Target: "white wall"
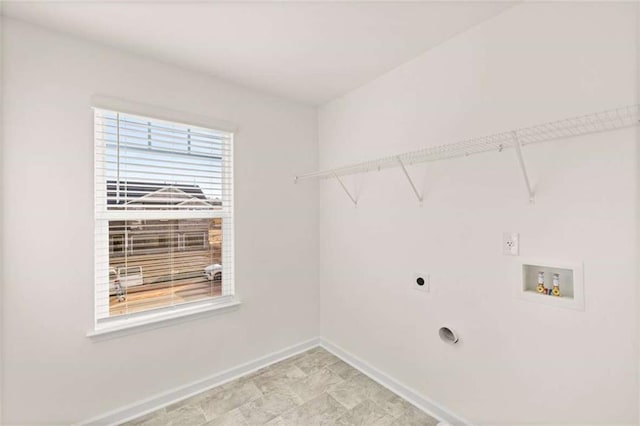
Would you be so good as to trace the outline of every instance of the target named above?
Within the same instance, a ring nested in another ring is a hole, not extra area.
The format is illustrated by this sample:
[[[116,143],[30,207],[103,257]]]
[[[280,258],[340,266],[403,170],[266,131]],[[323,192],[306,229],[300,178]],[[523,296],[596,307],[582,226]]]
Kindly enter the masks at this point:
[[[525,153],[538,196],[535,205],[529,205],[514,152],[490,153],[410,168],[425,194],[425,205],[420,208],[400,170],[396,168],[345,180],[359,195],[359,205],[355,209],[336,182],[322,182],[320,192],[320,249],[321,335],[462,417],[484,424],[550,423],[629,424],[637,422],[638,386],[637,276],[636,131],[632,129],[527,147]],[[358,161],[638,102],[636,79],[636,4],[550,3],[518,5],[443,44],[382,77],[320,108],[319,143],[321,169]],[[501,254],[502,231],[520,232],[522,256],[581,261],[585,263],[586,311],[580,312],[520,301],[513,294],[519,284],[511,272],[513,259]],[[436,329],[445,323],[458,330],[462,340],[455,348],[440,342]],[[430,272],[433,290],[427,294],[410,289],[414,271]]]
[[[5,187],[3,298],[4,333],[4,424],[65,424],[82,420],[212,374],[318,335],[317,273],[317,187],[292,185],[293,174],[316,168],[316,110],[233,86],[216,79],[78,40],[15,21],[5,19],[4,62],[4,104],[5,140],[2,170]],[[95,93],[203,115],[236,123],[239,128],[236,138],[236,286],[243,305],[233,312],[210,316],[185,323],[105,341],[94,341],[84,336],[93,326],[93,119],[88,98]]]

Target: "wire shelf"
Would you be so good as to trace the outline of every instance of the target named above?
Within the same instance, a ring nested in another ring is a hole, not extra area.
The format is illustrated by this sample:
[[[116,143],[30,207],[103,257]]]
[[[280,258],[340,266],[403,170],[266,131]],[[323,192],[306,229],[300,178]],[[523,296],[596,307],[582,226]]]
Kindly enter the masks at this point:
[[[380,170],[385,168],[402,167],[406,165],[448,159],[492,151],[502,151],[506,149],[543,142],[615,130],[638,125],[640,121],[640,105],[632,105],[545,123],[533,126],[466,140],[455,143],[439,145],[418,150],[330,169],[303,174],[295,177],[295,181],[318,178],[319,179],[335,178],[346,175]]]

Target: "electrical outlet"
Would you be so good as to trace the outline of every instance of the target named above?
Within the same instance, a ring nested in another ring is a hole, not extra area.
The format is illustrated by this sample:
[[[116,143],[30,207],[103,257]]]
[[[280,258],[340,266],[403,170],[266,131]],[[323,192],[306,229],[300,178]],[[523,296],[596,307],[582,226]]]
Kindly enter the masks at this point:
[[[505,232],[503,235],[503,254],[506,255],[519,256],[519,234],[515,233]]]
[[[430,278],[429,274],[421,273],[418,272],[414,274],[412,283],[412,287],[418,291],[429,292],[430,290]]]

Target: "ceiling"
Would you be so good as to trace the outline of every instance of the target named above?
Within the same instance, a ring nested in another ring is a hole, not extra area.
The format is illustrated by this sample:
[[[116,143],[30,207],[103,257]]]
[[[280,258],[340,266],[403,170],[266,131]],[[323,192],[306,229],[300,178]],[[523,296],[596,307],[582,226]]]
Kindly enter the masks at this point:
[[[308,104],[318,105],[337,97],[416,57],[428,49],[502,11],[512,4],[508,2],[204,2],[44,2],[8,2],[3,3],[3,14],[183,67],[207,73],[241,85]]]

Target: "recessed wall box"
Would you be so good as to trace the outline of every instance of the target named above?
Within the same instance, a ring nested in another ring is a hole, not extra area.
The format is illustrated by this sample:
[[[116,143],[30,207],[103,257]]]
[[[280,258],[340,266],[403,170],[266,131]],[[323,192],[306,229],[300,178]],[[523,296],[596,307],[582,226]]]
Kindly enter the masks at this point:
[[[516,285],[516,297],[523,300],[563,308],[581,310],[585,310],[583,266],[582,262],[573,262],[539,259],[519,259],[514,266],[514,281]]]

